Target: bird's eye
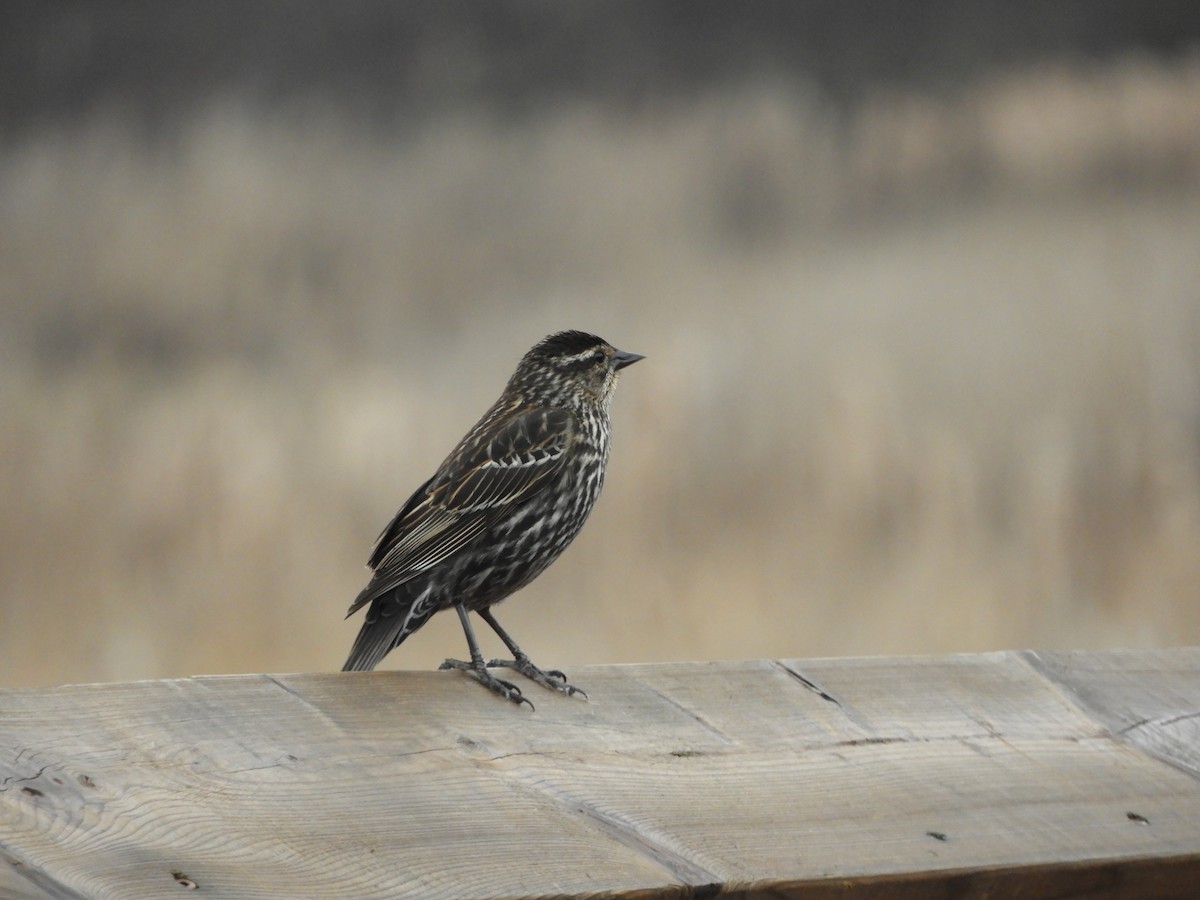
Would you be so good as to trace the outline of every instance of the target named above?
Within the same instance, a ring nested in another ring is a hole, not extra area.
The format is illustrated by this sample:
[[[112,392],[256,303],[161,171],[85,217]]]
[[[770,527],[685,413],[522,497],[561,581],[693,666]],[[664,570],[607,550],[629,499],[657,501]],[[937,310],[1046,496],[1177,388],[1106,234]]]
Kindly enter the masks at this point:
[[[603,351],[598,350],[593,354],[592,359],[594,364],[598,364],[606,362],[606,356]]]

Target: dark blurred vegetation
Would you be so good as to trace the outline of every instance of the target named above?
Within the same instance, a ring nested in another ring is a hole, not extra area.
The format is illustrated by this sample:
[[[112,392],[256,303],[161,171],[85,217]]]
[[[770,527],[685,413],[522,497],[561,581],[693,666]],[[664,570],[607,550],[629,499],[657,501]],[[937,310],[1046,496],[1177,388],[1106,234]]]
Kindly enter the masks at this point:
[[[1054,58],[1109,62],[1133,51],[1176,58],[1193,50],[1200,35],[1200,5],[1188,0],[925,0],[902,4],[884,0],[775,0],[732,3],[709,0],[625,0],[462,2],[372,0],[260,2],[217,0],[197,4],[130,0],[105,1],[15,0],[0,10],[0,79],[4,86],[1,113],[8,135],[46,117],[80,116],[109,102],[128,107],[146,125],[169,123],[217,91],[231,91],[271,109],[313,97],[331,99],[361,122],[404,132],[427,118],[464,105],[508,118],[551,104],[592,100],[628,113],[656,103],[676,103],[732,81],[763,77],[811,86],[836,101],[853,102],[880,87],[949,91],[994,69]]]
[[[340,622],[377,531],[497,393],[521,352],[558,327],[585,327],[649,358],[625,376],[614,405],[616,443],[607,491],[580,541],[500,617],[542,664],[660,659],[933,652],[1020,646],[1079,647],[1200,643],[1200,4],[1177,2],[528,3],[10,2],[0,7],[0,685],[138,678],[202,672],[337,669],[357,626]],[[387,663],[420,668],[463,650],[453,616],[437,618]]]

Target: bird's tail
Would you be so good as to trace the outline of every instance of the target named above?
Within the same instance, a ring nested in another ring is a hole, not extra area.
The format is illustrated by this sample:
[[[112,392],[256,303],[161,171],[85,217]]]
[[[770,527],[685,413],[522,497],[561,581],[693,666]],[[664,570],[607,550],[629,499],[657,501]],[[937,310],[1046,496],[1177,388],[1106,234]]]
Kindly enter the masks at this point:
[[[378,631],[375,623],[365,621],[357,636],[346,661],[341,671],[372,671],[390,650],[392,646],[389,638]]]
[[[373,598],[342,671],[369,671],[374,669],[388,653],[424,624],[436,609],[426,603],[429,593],[428,588],[414,595],[409,584],[403,584],[385,594]],[[366,602],[362,594],[351,608],[351,613]]]

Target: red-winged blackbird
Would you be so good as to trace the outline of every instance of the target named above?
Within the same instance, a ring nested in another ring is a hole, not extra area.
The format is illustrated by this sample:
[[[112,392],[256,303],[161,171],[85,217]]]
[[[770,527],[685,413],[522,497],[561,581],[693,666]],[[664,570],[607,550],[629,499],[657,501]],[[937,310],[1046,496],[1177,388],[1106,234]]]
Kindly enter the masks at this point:
[[[609,407],[620,370],[644,357],[616,349],[599,337],[579,331],[565,331],[547,337],[525,354],[502,394],[429,479],[410,498],[380,535],[369,562],[374,575],[351,605],[347,617],[369,603],[368,612],[342,671],[371,669],[437,612],[454,607],[464,629],[471,661],[447,659],[440,667],[462,669],[507,699],[531,704],[514,684],[491,675],[487,667],[509,667],[543,685],[571,694],[584,693],[568,683],[562,671],[539,669],[495,620],[490,608],[544,572],[578,534],[601,491],[610,447]],[[475,611],[499,636],[515,658],[483,662],[467,612]]]

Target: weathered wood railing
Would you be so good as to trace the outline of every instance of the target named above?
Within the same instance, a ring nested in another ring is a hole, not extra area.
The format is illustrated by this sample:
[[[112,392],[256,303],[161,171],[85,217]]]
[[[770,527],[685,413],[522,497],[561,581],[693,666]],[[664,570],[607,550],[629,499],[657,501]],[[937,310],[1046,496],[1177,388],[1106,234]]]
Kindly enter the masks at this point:
[[[263,897],[709,896],[844,897],[988,896],[1191,897],[1200,892],[1200,653],[1199,649],[1089,653],[1003,653],[926,658],[796,660],[593,667],[570,672],[592,699],[561,697],[530,684],[537,711],[508,704],[451,672],[227,676],[0,691],[0,898],[58,898]]]

